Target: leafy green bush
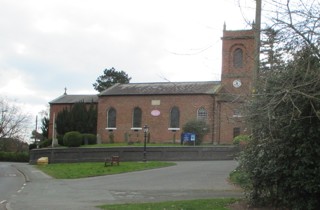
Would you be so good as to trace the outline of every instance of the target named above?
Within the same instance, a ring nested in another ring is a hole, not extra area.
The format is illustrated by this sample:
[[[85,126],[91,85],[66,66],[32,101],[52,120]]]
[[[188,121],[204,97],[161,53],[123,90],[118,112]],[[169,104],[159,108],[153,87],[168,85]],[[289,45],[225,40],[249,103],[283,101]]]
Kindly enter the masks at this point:
[[[250,138],[250,136],[246,135],[238,135],[240,136],[236,136],[233,140],[233,144],[235,145],[239,145],[243,143],[245,143],[245,144],[249,142]]]
[[[82,134],[83,143],[81,144],[88,144],[90,145],[95,144],[97,143],[97,139],[96,135],[92,134]]]
[[[29,145],[29,150],[36,149],[37,147],[38,146],[34,143],[30,144]]]
[[[318,56],[313,56],[307,48],[305,50],[295,55],[295,59],[286,64],[286,68],[271,75],[265,80],[255,96],[248,106],[249,111],[246,121],[251,124],[252,136],[244,151],[240,154],[240,167],[247,173],[252,187],[246,191],[250,202],[257,205],[272,205],[272,207],[282,207],[279,209],[286,209],[309,210],[320,209],[320,143],[319,139],[320,135],[320,119],[319,115],[320,105],[319,95],[320,83],[320,60]]]
[[[58,144],[61,146],[65,146],[64,143],[63,137],[65,136],[61,135],[57,135]]]
[[[230,177],[231,182],[238,185],[244,189],[250,188],[250,182],[248,174],[239,167],[238,168],[234,170],[229,174],[229,179]]]
[[[0,152],[0,161],[18,162],[28,162],[29,160],[29,153],[23,152]]]
[[[196,142],[194,142],[198,145],[201,144],[204,136],[209,133],[210,129],[208,124],[204,121],[198,120],[190,120],[192,121],[188,121],[183,127],[183,132],[186,132],[195,133],[196,137]]]
[[[48,147],[52,145],[52,139],[48,139],[44,140],[39,143],[39,147],[41,148]]]
[[[68,132],[64,135],[63,139],[63,143],[65,146],[72,147],[77,147],[81,146],[82,142],[82,136],[80,132],[74,131],[70,131],[72,132]]]

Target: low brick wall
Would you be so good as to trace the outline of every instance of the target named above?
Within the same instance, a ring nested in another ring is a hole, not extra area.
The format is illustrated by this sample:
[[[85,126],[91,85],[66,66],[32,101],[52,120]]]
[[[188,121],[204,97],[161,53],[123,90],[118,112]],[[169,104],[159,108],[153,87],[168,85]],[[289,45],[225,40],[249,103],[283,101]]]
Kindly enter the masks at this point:
[[[30,164],[36,164],[38,158],[43,157],[49,157],[49,163],[86,162],[103,162],[106,157],[110,157],[113,155],[119,155],[121,161],[142,161],[144,148],[142,147],[114,147],[110,148],[56,148],[36,149],[30,150]],[[239,151],[238,147],[232,146],[228,146],[188,147],[153,147],[149,146],[146,150],[146,160],[169,161],[188,161],[211,160],[229,160],[234,159],[235,156]]]

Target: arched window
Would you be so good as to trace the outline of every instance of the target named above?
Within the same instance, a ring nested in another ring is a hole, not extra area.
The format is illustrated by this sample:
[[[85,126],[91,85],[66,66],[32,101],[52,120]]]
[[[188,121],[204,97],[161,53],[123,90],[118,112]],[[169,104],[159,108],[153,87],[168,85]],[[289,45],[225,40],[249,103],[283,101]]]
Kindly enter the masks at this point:
[[[179,109],[178,107],[174,107],[171,109],[170,116],[170,128],[179,128],[179,124],[180,114]]]
[[[203,107],[202,107],[198,109],[197,115],[197,119],[199,120],[203,120],[203,121],[207,120],[207,116],[208,116],[207,110]]]
[[[136,128],[141,128],[142,126],[141,127],[142,123],[142,111],[139,107],[135,107],[133,111],[133,127]]]
[[[243,66],[243,50],[241,48],[237,48],[233,53],[233,64],[234,68],[242,68]]]
[[[110,108],[107,112],[107,127],[110,128],[116,128],[116,110],[114,108]]]

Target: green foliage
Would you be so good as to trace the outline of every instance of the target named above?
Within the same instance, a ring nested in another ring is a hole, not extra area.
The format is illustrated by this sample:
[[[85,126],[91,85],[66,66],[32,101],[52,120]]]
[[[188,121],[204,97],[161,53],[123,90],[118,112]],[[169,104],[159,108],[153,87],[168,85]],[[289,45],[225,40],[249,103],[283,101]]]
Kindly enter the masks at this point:
[[[63,135],[57,135],[56,137],[58,141],[58,143],[60,146],[64,146],[63,139]]]
[[[82,137],[81,133],[77,131],[70,131],[72,132],[68,132],[64,135],[63,139],[63,143],[65,146],[72,147],[77,147],[81,146],[83,140]]]
[[[41,121],[42,125],[41,126],[42,136],[46,138],[50,138],[48,137],[49,123],[49,119],[48,117],[44,117]]]
[[[18,162],[28,162],[29,160],[29,154],[25,152],[4,152],[0,151],[0,161]]]
[[[201,144],[204,136],[209,133],[210,129],[208,124],[204,121],[200,120],[189,120],[183,127],[183,132],[186,132],[195,133],[196,137],[196,142],[194,142],[198,145]]]
[[[48,147],[52,146],[52,139],[46,139],[41,141],[40,140],[39,147],[41,148]]]
[[[29,150],[36,149],[37,147],[36,143],[31,143],[33,144],[29,144]]]
[[[320,59],[306,48],[295,54],[293,60],[287,63],[284,69],[269,75],[254,97],[248,107],[249,111],[247,120],[251,125],[253,131],[251,140],[240,157],[240,165],[239,169],[247,173],[252,187],[247,190],[248,197],[252,203],[260,205],[270,204],[273,206],[278,206],[290,209],[320,209],[320,135],[320,97],[319,93],[320,87]]]
[[[89,133],[96,134],[97,124],[97,110],[95,106],[92,102],[89,106],[85,103],[83,102],[79,102],[74,104],[71,108],[71,109],[66,108],[57,114],[56,123],[57,134],[62,135],[70,131],[77,131],[81,133]]]
[[[249,142],[250,140],[250,136],[246,135],[238,135],[240,136],[236,136],[233,140],[233,144],[235,145],[239,145],[243,143],[245,144]]]
[[[98,91],[99,92],[101,92],[108,88],[117,83],[126,84],[130,82],[131,78],[123,71],[116,71],[115,68],[112,67],[111,69],[106,69],[104,70],[104,74],[98,77],[96,81],[97,82],[93,84],[94,89]]]
[[[68,108],[64,108],[63,110],[58,113],[56,118],[55,120],[56,124],[56,128],[58,135],[63,135],[68,132],[73,130],[71,126],[72,123],[70,111]]]
[[[97,143],[97,138],[95,134],[82,134],[83,143],[81,144],[87,144],[92,145]]]
[[[251,188],[250,183],[250,181],[248,175],[245,171],[241,170],[238,168],[237,168],[230,173],[229,177],[231,182],[238,185],[244,189],[246,189]]]

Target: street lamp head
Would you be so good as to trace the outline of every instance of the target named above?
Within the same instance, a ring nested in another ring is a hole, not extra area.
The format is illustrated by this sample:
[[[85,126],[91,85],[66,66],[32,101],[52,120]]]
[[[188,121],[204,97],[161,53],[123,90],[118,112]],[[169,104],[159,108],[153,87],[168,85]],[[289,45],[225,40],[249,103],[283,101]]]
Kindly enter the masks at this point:
[[[148,129],[148,125],[144,125],[144,133],[147,133],[149,128]]]

